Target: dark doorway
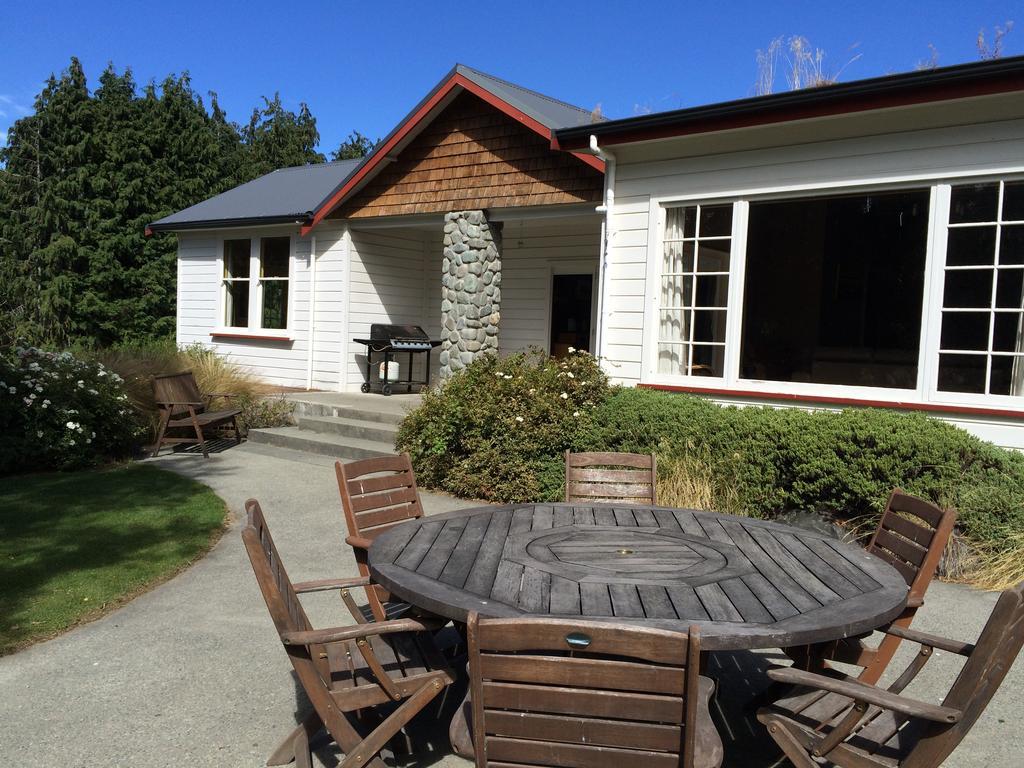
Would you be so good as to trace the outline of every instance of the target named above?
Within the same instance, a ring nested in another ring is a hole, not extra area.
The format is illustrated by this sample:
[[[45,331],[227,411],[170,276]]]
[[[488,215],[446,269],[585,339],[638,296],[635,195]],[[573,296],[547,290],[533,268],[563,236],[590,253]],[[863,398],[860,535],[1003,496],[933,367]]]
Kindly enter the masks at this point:
[[[557,357],[568,354],[569,347],[589,351],[591,340],[593,285],[593,274],[559,274],[553,276],[550,334],[550,354]]]

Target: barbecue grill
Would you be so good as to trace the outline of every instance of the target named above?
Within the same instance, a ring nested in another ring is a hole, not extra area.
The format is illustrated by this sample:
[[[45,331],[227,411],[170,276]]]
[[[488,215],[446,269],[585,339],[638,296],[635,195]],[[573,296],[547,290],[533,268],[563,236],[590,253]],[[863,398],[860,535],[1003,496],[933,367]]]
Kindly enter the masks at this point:
[[[432,349],[440,345],[442,341],[430,339],[420,326],[411,325],[371,324],[369,338],[354,338],[354,342],[365,345],[367,349],[366,381],[361,385],[361,391],[366,393],[371,391],[372,385],[373,354],[382,355],[377,361],[381,365],[380,390],[383,395],[391,395],[393,386],[405,386],[410,393],[414,385],[428,385],[430,374],[430,357]],[[389,366],[398,365],[394,355],[399,352],[408,353],[408,367],[405,381],[391,381]],[[416,380],[412,379],[413,354],[426,353],[424,380]]]

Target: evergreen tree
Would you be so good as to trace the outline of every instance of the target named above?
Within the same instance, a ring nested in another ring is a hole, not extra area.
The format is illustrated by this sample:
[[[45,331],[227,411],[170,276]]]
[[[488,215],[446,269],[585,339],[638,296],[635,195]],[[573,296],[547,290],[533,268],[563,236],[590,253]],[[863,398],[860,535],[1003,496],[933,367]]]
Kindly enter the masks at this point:
[[[264,98],[264,106],[253,110],[249,123],[240,131],[247,150],[247,167],[253,178],[270,172],[279,168],[324,162],[325,157],[315,150],[319,140],[316,122],[306,104],[302,103],[298,114],[285,110],[281,102],[279,94],[275,93],[273,99]]]
[[[339,145],[338,149],[331,153],[331,160],[334,161],[350,159],[358,159],[364,157],[370,153],[379,141],[375,142],[358,131],[352,131],[346,139]]]

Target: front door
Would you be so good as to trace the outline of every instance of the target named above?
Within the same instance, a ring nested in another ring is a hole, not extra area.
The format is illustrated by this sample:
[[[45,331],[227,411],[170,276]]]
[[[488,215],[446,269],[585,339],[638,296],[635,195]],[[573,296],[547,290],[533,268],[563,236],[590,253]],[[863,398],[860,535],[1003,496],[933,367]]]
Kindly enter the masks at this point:
[[[557,357],[566,356],[570,347],[580,350],[590,350],[592,329],[593,273],[585,274],[556,274],[552,276],[550,339],[550,355]]]

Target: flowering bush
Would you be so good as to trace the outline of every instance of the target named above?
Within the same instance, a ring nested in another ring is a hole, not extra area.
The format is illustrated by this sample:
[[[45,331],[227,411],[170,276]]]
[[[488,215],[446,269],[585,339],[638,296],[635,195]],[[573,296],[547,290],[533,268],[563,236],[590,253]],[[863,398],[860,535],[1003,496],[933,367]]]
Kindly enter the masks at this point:
[[[0,357],[0,466],[0,474],[7,474],[18,470],[67,469],[86,466],[128,454],[141,436],[136,414],[128,402],[120,377],[100,364],[80,360],[68,352],[54,353],[32,348],[17,347],[11,357]]]
[[[463,497],[514,502],[558,498],[562,488],[563,451],[575,448],[591,431],[592,413],[612,392],[595,359],[585,352],[572,351],[566,359],[549,358],[536,351],[503,358],[483,356],[424,396],[422,405],[405,418],[398,435],[398,448],[410,453],[417,475],[425,487],[438,488]]]

